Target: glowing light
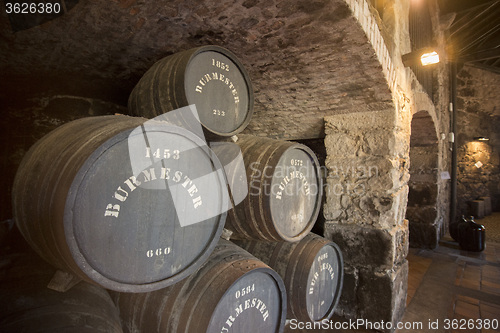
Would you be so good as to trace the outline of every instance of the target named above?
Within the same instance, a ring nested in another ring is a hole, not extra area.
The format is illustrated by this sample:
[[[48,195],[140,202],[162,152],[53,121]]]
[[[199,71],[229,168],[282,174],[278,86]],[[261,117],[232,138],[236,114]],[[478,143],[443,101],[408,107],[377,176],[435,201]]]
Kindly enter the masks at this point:
[[[427,47],[402,55],[402,61],[405,67],[416,66],[426,66],[434,64],[439,63],[440,59],[439,55],[436,51],[429,47]]]
[[[426,53],[422,54],[422,55],[420,58],[423,67],[424,66],[439,63],[440,59],[439,60],[439,56],[436,51],[432,51],[434,52]]]

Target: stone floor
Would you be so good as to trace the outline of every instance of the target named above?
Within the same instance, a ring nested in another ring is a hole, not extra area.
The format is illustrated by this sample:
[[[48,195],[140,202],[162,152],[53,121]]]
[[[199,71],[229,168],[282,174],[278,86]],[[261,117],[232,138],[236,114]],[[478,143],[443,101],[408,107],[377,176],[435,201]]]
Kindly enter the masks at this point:
[[[488,332],[500,332],[500,267],[500,243],[487,242],[486,250],[478,253],[463,251],[458,247],[457,243],[445,237],[441,242],[439,247],[435,251],[427,250],[411,249],[408,258],[410,268],[408,286],[407,308],[402,320],[402,324],[422,323],[422,329],[399,329],[396,333],[413,332],[444,332],[448,333],[465,332],[483,333]],[[482,322],[483,327],[479,328]]]
[[[481,252],[470,252],[462,250],[449,236],[442,239],[438,248],[434,250],[411,249],[408,257],[409,265],[409,273],[407,307],[401,324],[408,325],[408,329],[397,329],[396,333],[416,332],[473,333],[500,332],[500,243],[492,241],[487,226],[486,231],[486,249]],[[288,326],[285,332],[375,332],[375,330],[326,330],[292,330]],[[492,222],[490,217],[489,223],[496,223],[500,224],[500,213],[496,213]],[[478,328],[482,322],[483,328]]]
[[[486,225],[486,249],[481,252],[469,252],[460,249],[457,243],[449,237],[443,237],[437,250],[429,250],[411,249],[408,257],[409,265],[409,272],[407,306],[402,322],[403,324],[422,323],[422,329],[399,329],[395,333],[414,332],[444,332],[449,333],[468,332],[475,333],[500,332],[500,266],[500,233],[500,213],[495,213],[477,222]]]

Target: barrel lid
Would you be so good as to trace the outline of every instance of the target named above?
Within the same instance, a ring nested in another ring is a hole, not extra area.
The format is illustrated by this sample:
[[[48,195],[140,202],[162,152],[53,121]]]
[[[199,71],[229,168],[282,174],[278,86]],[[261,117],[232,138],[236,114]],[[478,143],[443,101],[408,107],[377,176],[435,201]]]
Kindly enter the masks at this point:
[[[322,184],[319,172],[319,163],[313,152],[307,147],[301,144],[294,144],[283,153],[276,165],[271,183],[270,206],[271,214],[273,221],[280,221],[284,222],[276,225],[276,230],[286,239],[297,239],[301,235],[305,236],[312,228],[319,213],[322,193]]]
[[[178,127],[150,121],[148,127],[143,126],[122,132],[108,140],[92,153],[82,166],[74,179],[67,197],[64,213],[64,225],[67,242],[73,257],[79,268],[94,281],[109,289],[127,292],[144,292],[159,289],[177,282],[190,274],[204,262],[216,245],[226,218],[225,206],[227,199],[226,181],[220,163],[210,152],[203,141],[188,131]]]
[[[234,282],[227,290],[218,302],[214,310],[208,326],[207,332],[244,332],[248,331],[257,332],[280,332],[284,327],[286,316],[286,294],[285,287],[281,278],[278,274],[271,269],[266,267],[259,267],[243,275]]]
[[[188,104],[195,104],[198,111],[201,124],[211,132],[223,136],[232,136],[242,131],[250,121],[253,111],[253,92],[249,76],[243,65],[233,53],[226,49],[218,46],[211,45],[198,48],[192,54],[186,67],[184,86]]]
[[[343,282],[343,260],[341,252],[337,245],[333,242],[329,242],[322,247],[317,253],[308,275],[307,282],[307,287],[305,292],[307,311],[310,319],[314,321],[319,321],[330,318],[333,314],[338,302],[342,288]]]

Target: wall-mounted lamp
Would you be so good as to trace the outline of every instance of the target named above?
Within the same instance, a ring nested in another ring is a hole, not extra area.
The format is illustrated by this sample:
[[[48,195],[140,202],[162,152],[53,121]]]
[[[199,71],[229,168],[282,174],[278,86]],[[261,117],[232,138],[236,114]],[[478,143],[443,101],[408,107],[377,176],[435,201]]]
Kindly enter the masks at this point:
[[[402,55],[402,60],[405,67],[414,66],[416,65],[421,66],[426,66],[434,64],[439,63],[440,60],[439,55],[434,49],[430,48],[424,48]]]
[[[420,58],[420,60],[422,64],[422,66],[425,66],[438,63],[440,61],[438,53],[436,51],[432,51],[432,52],[422,54]]]
[[[489,138],[488,138],[481,136],[479,137],[474,137],[474,140],[477,141],[489,141]]]

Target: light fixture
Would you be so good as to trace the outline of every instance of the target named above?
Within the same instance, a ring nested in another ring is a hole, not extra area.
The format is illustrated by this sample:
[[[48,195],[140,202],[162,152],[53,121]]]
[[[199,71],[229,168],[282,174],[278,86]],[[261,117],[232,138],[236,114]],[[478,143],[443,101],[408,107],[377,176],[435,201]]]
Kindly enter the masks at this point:
[[[426,66],[434,64],[439,63],[440,59],[439,60],[439,55],[434,49],[430,48],[423,48],[418,50],[402,55],[402,60],[405,67],[414,66]]]
[[[478,137],[474,137],[474,140],[479,141],[489,141],[489,138],[483,137],[485,136],[482,136]]]
[[[420,58],[422,66],[425,66],[438,63],[440,61],[438,53],[436,51],[432,51],[432,52],[422,54]]]

